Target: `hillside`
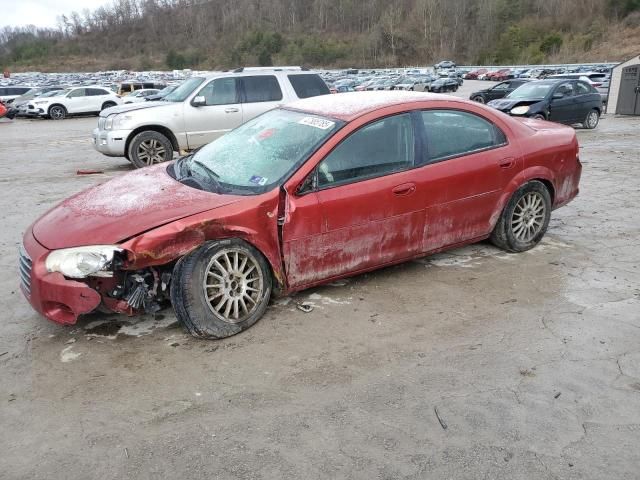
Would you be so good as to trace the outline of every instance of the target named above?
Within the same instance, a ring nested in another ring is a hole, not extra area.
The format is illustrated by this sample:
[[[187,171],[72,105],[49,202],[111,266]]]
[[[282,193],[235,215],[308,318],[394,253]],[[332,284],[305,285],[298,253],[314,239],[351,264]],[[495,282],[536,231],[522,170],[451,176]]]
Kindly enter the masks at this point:
[[[397,0],[393,2],[378,0],[116,0],[112,6],[61,16],[56,30],[4,27],[0,32],[0,66],[15,71],[90,71],[110,69],[225,68],[241,65],[300,64],[321,67],[426,65],[445,58],[468,64],[489,64],[605,61],[621,60],[640,52],[640,0]]]

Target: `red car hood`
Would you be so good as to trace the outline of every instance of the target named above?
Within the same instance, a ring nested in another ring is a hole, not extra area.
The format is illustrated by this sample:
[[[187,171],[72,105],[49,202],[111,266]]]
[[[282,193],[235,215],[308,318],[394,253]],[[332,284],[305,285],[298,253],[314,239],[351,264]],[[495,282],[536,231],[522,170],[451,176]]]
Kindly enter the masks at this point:
[[[47,249],[56,249],[87,245],[114,244],[151,229],[182,218],[239,201],[244,197],[211,193],[183,185],[168,175],[165,164],[134,171],[88,189],[64,201],[49,211],[33,224],[33,236]]]

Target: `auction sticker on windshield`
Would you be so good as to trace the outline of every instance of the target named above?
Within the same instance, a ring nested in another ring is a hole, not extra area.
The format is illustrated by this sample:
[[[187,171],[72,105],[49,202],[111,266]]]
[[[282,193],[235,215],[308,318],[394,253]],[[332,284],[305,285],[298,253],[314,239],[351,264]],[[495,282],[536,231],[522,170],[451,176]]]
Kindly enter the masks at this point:
[[[254,176],[251,177],[249,181],[252,183],[262,186],[266,185],[268,179],[264,177],[254,175]]]
[[[305,117],[298,121],[299,124],[310,126],[324,130],[331,129],[335,124],[335,122],[329,120],[313,117]]]

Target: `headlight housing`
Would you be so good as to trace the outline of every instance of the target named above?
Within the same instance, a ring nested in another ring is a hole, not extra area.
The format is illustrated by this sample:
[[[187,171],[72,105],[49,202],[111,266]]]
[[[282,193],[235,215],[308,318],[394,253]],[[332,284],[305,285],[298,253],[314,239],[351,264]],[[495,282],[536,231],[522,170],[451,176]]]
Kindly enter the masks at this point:
[[[96,245],[56,250],[52,251],[46,258],[45,265],[48,272],[57,272],[62,273],[65,277],[76,278],[85,278],[89,276],[110,277],[114,274],[110,268],[116,252],[124,251],[116,245]]]
[[[131,124],[132,126],[133,116],[129,114],[119,114],[113,115],[113,121],[112,119],[111,129],[117,130],[120,129],[127,129]],[[112,117],[110,115],[107,120]],[[106,125],[105,123],[105,128],[107,128]]]
[[[528,106],[519,106],[510,110],[510,113],[517,115],[523,115],[527,113],[530,109],[530,107]]]

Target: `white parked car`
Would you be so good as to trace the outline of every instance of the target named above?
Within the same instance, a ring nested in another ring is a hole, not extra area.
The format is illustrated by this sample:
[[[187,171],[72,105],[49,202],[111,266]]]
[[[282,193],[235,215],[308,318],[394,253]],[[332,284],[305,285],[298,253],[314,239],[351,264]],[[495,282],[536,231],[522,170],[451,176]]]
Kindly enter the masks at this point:
[[[93,113],[98,114],[103,110],[123,103],[121,98],[109,89],[97,86],[90,86],[88,87],[76,87],[60,91],[57,95],[43,98],[36,98],[28,103],[27,108],[27,114],[31,116],[47,117],[56,120],[65,119],[68,115]]]
[[[273,67],[269,68],[246,68],[233,71],[192,77],[184,82],[161,101],[151,101],[115,107],[101,112],[97,127],[93,132],[94,148],[105,155],[116,157],[126,157],[138,168],[171,160],[175,151],[189,151],[209,143],[251,119],[267,111],[295,100],[330,93],[328,87],[317,73],[303,70],[299,67]]]
[[[144,102],[148,96],[155,95],[161,90],[151,88],[149,89],[140,89],[133,92],[127,95],[122,98],[124,104],[136,103],[140,102]]]

